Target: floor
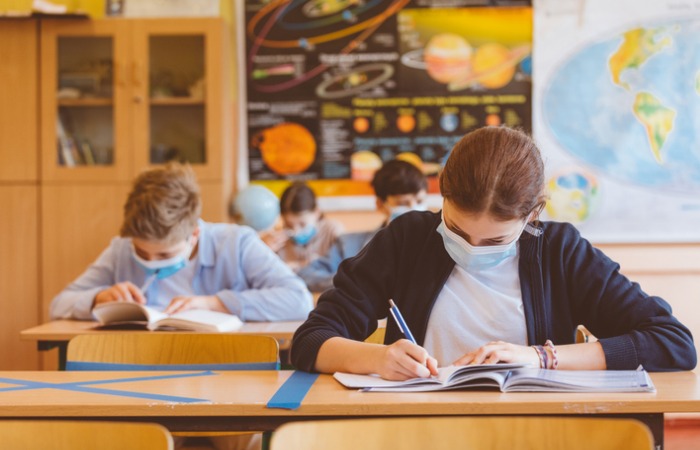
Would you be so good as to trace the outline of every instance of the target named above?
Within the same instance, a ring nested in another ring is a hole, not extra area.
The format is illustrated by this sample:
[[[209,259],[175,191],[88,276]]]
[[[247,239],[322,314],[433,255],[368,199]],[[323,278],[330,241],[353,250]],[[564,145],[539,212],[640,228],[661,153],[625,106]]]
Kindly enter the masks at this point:
[[[664,425],[664,450],[689,450],[700,449],[700,419],[666,419]]]

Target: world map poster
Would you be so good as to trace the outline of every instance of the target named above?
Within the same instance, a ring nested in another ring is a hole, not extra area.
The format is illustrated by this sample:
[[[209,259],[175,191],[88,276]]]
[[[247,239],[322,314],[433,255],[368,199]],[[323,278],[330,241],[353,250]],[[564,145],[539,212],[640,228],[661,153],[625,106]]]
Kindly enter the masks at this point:
[[[668,0],[539,0],[534,3],[534,39],[537,44],[534,53],[533,132],[545,158],[550,199],[546,208],[546,218],[576,223],[584,236],[595,242],[696,242],[700,240],[700,50],[700,3]]]
[[[531,131],[532,8],[528,7],[470,7],[474,0],[276,0],[248,0],[244,1],[245,39],[246,146],[249,179],[278,193],[293,180],[305,180],[321,197],[332,197],[332,208],[374,207],[370,181],[375,171],[386,161],[400,158],[416,165],[428,176],[430,193],[438,194],[437,174],[454,144],[468,131],[489,124],[514,126]],[[353,198],[365,199],[353,204]]]

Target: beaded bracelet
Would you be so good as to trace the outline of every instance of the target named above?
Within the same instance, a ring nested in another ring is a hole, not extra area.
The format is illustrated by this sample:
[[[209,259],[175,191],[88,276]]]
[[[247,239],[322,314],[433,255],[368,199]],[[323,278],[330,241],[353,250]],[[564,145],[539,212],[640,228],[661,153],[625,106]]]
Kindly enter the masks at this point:
[[[556,370],[558,366],[558,357],[556,349],[554,345],[551,340],[547,340],[545,343],[544,347],[548,347],[551,351],[552,355],[552,370]]]
[[[548,365],[548,356],[546,351],[543,346],[539,345],[533,345],[530,347],[534,348],[538,355],[539,360],[540,364],[540,368],[542,368],[546,369]]]

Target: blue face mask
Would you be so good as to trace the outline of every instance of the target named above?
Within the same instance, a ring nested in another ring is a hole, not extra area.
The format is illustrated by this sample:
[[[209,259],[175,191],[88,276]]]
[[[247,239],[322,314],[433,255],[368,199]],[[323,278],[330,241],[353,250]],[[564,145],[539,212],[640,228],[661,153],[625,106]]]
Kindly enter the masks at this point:
[[[163,279],[173,275],[186,266],[193,249],[192,245],[188,244],[185,250],[181,253],[171,258],[159,260],[146,260],[139,256],[132,245],[132,256],[136,262],[144,271],[147,277],[155,274],[157,279]]]
[[[317,233],[317,229],[315,225],[311,225],[304,228],[291,236],[292,240],[298,245],[307,245],[316,234]]]
[[[508,244],[489,246],[473,246],[446,226],[443,219],[437,229],[442,236],[445,248],[449,255],[459,266],[465,270],[481,270],[494,267],[510,257],[516,255],[517,251],[517,242],[523,230],[522,229],[516,238]]]

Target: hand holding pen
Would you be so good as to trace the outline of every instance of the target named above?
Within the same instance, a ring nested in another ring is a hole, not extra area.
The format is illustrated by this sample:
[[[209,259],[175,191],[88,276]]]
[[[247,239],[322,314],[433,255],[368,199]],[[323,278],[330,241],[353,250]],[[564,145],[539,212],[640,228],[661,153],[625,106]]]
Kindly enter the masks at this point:
[[[405,379],[419,377],[425,378],[433,375],[437,375],[437,361],[429,355],[425,349],[418,345],[399,310],[392,300],[389,300],[390,306],[390,313],[406,338],[406,340],[400,340],[387,347],[386,360],[391,369],[395,372],[395,376],[391,376],[392,379]]]

